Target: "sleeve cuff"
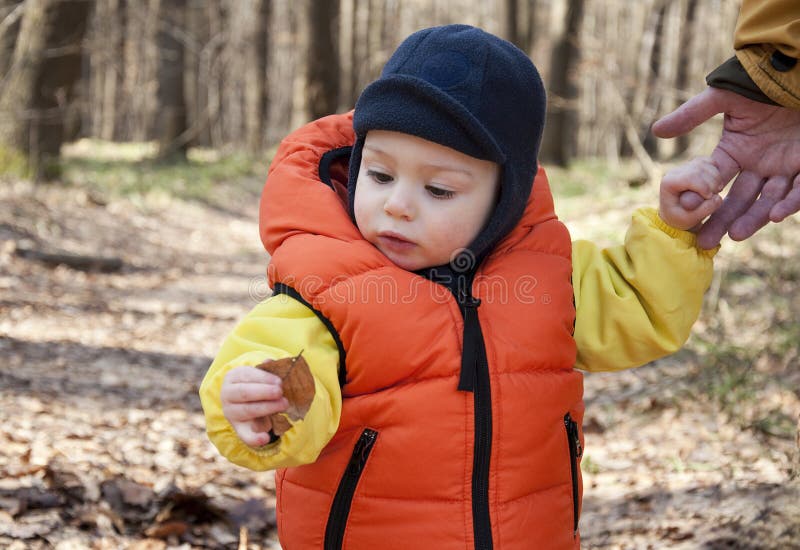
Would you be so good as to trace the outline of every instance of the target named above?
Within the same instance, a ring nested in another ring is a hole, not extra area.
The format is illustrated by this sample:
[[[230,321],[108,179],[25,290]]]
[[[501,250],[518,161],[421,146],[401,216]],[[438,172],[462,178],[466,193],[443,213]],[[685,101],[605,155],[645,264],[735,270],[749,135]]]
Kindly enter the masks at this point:
[[[674,239],[684,244],[688,247],[695,248],[700,255],[709,258],[713,258],[719,250],[720,246],[710,249],[704,249],[697,246],[697,236],[691,232],[675,228],[666,223],[659,215],[655,208],[642,208],[637,212],[646,219],[654,227]]]
[[[736,56],[733,56],[726,61],[707,75],[706,81],[709,86],[726,90],[731,91],[752,100],[771,105],[778,105],[759,88],[746,71],[739,60]]]

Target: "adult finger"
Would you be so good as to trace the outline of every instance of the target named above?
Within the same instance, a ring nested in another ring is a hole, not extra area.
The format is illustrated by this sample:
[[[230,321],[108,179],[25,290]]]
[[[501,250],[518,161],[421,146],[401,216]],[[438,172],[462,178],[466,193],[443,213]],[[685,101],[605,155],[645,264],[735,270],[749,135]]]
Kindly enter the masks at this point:
[[[651,129],[654,135],[661,138],[672,138],[689,132],[715,115],[726,111],[729,106],[725,91],[709,87],[702,92],[689,99],[677,108],[654,123]]]
[[[733,222],[745,213],[757,198],[762,184],[762,178],[753,172],[742,172],[734,181],[722,204],[709,218],[703,225],[697,235],[697,243],[700,248],[709,249],[716,247]]]
[[[711,157],[712,161],[719,172],[719,183],[720,187],[715,191],[719,192],[741,171],[741,166],[737,160],[727,151],[721,141],[712,152]]]
[[[782,176],[776,176],[766,180],[757,199],[745,213],[732,223],[727,233],[734,241],[740,241],[750,237],[769,222],[769,214],[773,207],[788,194],[790,187],[790,180]]]
[[[777,222],[783,221],[787,217],[800,211],[800,173],[795,178],[791,189],[784,199],[777,203],[770,212],[770,221]]]

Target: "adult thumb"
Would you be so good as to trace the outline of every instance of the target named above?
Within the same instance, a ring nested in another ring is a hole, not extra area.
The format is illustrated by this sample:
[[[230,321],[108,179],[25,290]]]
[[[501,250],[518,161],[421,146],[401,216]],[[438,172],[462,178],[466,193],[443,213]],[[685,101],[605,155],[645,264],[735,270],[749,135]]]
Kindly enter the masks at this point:
[[[672,138],[689,132],[715,115],[724,112],[727,106],[727,100],[726,92],[709,86],[702,92],[689,99],[677,108],[654,123],[651,129],[654,135],[661,138]]]

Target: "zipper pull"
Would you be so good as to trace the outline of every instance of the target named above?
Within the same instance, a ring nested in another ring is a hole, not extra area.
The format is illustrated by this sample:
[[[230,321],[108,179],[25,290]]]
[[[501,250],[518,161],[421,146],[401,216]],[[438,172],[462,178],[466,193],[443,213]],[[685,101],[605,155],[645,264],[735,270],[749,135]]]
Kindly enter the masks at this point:
[[[572,440],[575,446],[576,458],[581,458],[582,456],[583,450],[579,435],[578,424],[572,418],[568,413],[564,420],[568,431],[569,436]]]
[[[478,357],[479,322],[477,313],[477,309],[481,303],[480,299],[475,298],[462,289],[458,291],[457,300],[461,308],[464,323],[462,341],[462,358],[458,389],[458,391],[474,392]]]
[[[367,428],[362,433],[358,440],[352,453],[350,462],[347,469],[349,473],[356,473],[362,470],[370,453],[373,444],[374,444],[377,437],[377,432],[371,429]]]

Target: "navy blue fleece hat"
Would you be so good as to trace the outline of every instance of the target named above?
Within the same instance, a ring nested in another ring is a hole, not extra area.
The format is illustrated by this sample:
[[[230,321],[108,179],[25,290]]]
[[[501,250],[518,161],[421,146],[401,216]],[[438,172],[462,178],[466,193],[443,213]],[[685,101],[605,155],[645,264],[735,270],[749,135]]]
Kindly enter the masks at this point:
[[[413,135],[451,148],[473,157],[496,162],[501,166],[501,185],[498,203],[486,226],[467,248],[478,262],[518,223],[525,209],[537,168],[537,159],[545,117],[545,91],[537,70],[527,55],[511,43],[476,28],[464,25],[448,25],[415,32],[402,42],[385,66],[380,77],[364,89],[356,104],[353,122],[357,139],[351,156],[349,180],[349,199],[352,213],[356,183],[365,136],[369,130],[389,130]]]

